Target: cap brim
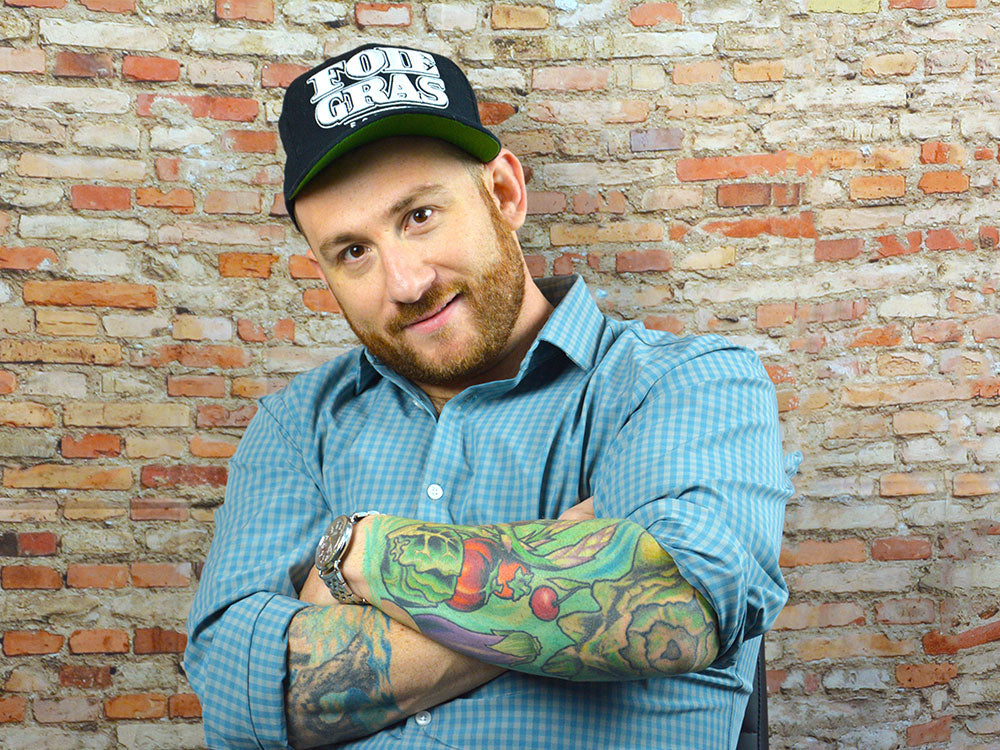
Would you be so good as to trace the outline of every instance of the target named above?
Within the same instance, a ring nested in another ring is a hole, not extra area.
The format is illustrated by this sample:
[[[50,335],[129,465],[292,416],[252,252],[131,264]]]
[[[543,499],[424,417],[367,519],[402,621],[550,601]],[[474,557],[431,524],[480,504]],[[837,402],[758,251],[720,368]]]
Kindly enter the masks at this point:
[[[501,147],[496,138],[484,129],[452,119],[429,114],[415,113],[388,114],[360,128],[334,145],[297,183],[289,198],[293,198],[321,171],[333,161],[350,151],[368,143],[388,137],[407,135],[420,135],[440,138],[460,148],[484,163],[492,160],[499,154]]]

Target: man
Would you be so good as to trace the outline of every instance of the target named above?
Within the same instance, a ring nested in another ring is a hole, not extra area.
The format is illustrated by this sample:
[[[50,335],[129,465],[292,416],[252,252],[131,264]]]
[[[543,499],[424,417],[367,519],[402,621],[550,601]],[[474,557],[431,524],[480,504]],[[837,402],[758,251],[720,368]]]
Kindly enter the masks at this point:
[[[190,619],[185,669],[203,704],[208,742],[212,747],[310,747],[337,743],[366,748],[726,748],[735,744],[761,634],[771,625],[787,596],[777,561],[784,508],[795,463],[782,455],[773,388],[756,356],[715,336],[680,338],[603,317],[580,278],[531,280],[515,234],[526,215],[526,185],[520,162],[479,123],[473,92],[454,62],[428,52],[368,44],[325,62],[289,86],[279,126],[287,154],[285,202],[362,347],[294,379],[283,391],[264,398],[232,461],[226,497]]]

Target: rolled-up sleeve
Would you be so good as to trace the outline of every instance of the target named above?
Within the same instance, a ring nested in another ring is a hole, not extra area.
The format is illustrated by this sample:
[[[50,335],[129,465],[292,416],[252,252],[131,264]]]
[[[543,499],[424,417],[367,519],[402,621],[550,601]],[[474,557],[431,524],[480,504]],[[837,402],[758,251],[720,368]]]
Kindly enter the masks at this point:
[[[707,598],[718,618],[720,650],[716,665],[727,666],[744,640],[761,635],[771,626],[787,599],[787,589],[778,564],[785,504],[794,492],[790,477],[795,473],[801,454],[784,455],[781,444],[775,390],[756,354],[716,336],[705,336],[683,345],[680,356],[670,357],[666,373],[652,368],[651,385],[642,387],[636,404],[595,474],[592,488],[598,515],[630,519],[648,530],[673,558],[683,577]]]
[[[207,742],[213,748],[288,748],[284,711],[284,686],[286,675],[287,628],[293,616],[308,604],[298,601],[296,591],[306,576],[318,536],[329,514],[316,478],[303,463],[302,454],[278,418],[284,412],[280,399],[266,397],[244,434],[230,463],[225,502],[216,514],[215,534],[188,620],[188,641],[184,663],[185,671],[202,704]]]

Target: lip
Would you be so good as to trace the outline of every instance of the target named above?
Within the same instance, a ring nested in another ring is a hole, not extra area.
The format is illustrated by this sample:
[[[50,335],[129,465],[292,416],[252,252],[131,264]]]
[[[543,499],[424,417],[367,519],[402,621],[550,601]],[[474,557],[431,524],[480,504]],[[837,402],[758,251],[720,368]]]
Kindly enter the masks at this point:
[[[407,326],[407,330],[412,330],[424,333],[430,332],[436,330],[445,324],[450,317],[455,308],[454,302],[458,299],[460,295],[456,294],[442,306],[425,317]]]

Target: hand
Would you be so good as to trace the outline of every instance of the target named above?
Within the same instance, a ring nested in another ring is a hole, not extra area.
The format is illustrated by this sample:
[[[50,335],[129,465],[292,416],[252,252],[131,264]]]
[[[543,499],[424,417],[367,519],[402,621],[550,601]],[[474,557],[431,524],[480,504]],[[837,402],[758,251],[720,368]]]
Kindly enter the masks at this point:
[[[559,515],[558,519],[576,521],[593,520],[595,516],[592,496],[583,501],[569,508]]]
[[[326,584],[319,576],[318,569],[312,565],[308,576],[299,594],[299,600],[312,604],[323,606],[328,606],[336,603]]]

